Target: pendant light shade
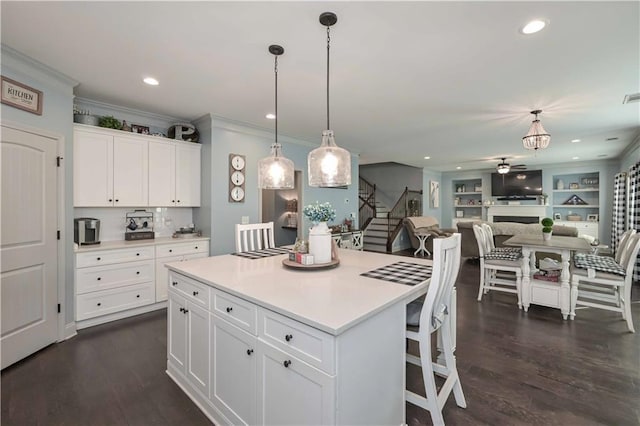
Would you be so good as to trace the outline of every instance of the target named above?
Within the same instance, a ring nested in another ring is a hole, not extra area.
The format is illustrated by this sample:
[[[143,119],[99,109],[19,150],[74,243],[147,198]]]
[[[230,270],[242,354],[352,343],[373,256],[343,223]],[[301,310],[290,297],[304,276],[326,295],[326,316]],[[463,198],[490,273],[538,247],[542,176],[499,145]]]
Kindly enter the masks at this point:
[[[523,142],[523,146],[527,149],[533,150],[544,149],[549,146],[551,137],[545,130],[537,116],[543,111],[541,110],[535,110],[530,113],[535,115],[535,119],[532,123],[526,136],[522,138]]]
[[[337,22],[337,16],[331,12],[326,12],[321,14],[319,19],[321,24],[327,28],[327,128],[322,133],[322,141],[320,146],[309,153],[308,158],[308,181],[310,186],[315,187],[335,187],[349,185],[351,184],[351,157],[349,152],[345,149],[341,148],[336,145],[333,132],[330,128],[329,111],[329,75],[330,27]]]
[[[282,148],[278,141],[278,117],[277,106],[278,78],[278,56],[284,54],[284,49],[278,45],[270,45],[269,52],[273,54],[275,58],[275,64],[274,68],[275,74],[275,141],[271,148],[271,155],[258,161],[258,176],[259,188],[264,189],[294,189],[294,162],[282,156],[281,152]]]

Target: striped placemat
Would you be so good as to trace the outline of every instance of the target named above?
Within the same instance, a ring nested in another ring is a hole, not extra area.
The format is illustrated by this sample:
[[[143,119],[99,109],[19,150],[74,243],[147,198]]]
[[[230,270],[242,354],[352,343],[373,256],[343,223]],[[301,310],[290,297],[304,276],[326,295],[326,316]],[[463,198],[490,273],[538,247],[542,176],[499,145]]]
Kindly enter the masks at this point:
[[[233,255],[250,259],[257,259],[279,255],[284,254],[288,254],[290,250],[285,248],[267,248],[269,249],[264,249],[252,251],[241,252],[231,253]]]

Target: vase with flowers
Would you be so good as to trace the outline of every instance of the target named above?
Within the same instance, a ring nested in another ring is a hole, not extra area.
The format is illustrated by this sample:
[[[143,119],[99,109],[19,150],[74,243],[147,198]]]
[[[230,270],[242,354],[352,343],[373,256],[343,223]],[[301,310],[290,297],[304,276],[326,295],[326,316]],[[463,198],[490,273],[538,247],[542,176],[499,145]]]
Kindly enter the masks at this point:
[[[314,263],[320,264],[331,262],[331,233],[327,225],[327,221],[334,220],[336,216],[336,212],[328,202],[323,203],[315,202],[317,203],[305,206],[302,213],[314,224],[309,233],[309,252],[314,258]]]

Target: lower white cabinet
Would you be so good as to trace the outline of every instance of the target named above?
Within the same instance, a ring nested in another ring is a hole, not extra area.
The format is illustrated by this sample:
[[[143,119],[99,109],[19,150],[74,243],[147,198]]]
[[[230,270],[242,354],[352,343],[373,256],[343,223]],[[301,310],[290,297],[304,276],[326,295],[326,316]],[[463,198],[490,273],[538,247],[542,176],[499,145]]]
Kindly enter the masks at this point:
[[[193,242],[180,242],[160,245],[156,246],[155,263],[156,288],[155,293],[155,301],[159,302],[167,300],[168,296],[169,272],[165,265],[167,263],[181,261],[185,261],[198,258],[208,257],[209,249],[209,241],[195,241]]]
[[[194,388],[203,395],[209,395],[209,313],[204,309],[176,294],[172,293],[168,306],[168,362],[174,365],[189,381]]]
[[[581,221],[554,221],[554,224],[559,225],[573,227],[577,228],[579,235],[581,234],[588,235],[596,239],[600,238],[599,237],[599,222]]]

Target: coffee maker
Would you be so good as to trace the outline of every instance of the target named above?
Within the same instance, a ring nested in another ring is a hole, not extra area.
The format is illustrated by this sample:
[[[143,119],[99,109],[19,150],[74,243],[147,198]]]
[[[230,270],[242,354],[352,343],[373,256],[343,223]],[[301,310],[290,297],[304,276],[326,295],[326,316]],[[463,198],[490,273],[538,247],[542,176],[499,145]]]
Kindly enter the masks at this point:
[[[100,220],[95,218],[74,218],[74,242],[81,246],[85,245],[100,244]]]

